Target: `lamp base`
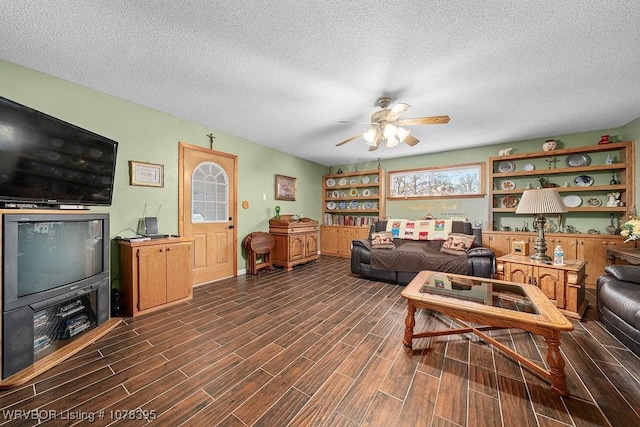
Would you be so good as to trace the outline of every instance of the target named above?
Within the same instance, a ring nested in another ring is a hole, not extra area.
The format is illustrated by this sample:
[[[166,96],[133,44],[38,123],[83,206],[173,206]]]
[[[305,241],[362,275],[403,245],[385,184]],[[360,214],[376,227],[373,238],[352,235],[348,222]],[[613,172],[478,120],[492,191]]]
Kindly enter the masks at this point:
[[[548,262],[552,260],[553,259],[549,256],[545,254],[534,253],[529,257],[533,260],[544,262]]]

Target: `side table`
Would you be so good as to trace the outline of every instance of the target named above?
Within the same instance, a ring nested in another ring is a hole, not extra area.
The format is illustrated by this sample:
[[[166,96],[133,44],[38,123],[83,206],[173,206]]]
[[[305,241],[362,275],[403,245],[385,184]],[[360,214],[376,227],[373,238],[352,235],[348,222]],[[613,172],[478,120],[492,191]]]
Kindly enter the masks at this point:
[[[496,259],[497,275],[499,279],[519,283],[528,283],[539,287],[543,292],[565,316],[580,320],[589,303],[585,298],[585,273],[587,262],[580,260],[566,260],[564,265],[555,265],[533,260],[527,256],[509,254]]]
[[[634,248],[623,248],[619,247],[607,246],[606,251],[607,259],[609,265],[615,264],[615,259],[620,259],[625,261],[633,265],[640,265],[640,249]]]

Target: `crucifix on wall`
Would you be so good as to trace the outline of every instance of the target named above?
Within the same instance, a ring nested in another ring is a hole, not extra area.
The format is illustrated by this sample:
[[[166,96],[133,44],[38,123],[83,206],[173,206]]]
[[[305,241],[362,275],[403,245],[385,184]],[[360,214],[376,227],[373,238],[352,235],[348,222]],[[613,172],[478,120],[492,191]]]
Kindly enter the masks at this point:
[[[209,138],[210,144],[210,149],[213,150],[213,141],[216,137],[211,133],[206,136]]]

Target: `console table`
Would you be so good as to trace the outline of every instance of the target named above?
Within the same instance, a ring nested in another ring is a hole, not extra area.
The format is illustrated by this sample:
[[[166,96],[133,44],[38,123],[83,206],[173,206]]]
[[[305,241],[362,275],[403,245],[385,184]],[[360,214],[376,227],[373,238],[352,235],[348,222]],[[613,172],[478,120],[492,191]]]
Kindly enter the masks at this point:
[[[615,264],[615,259],[620,259],[625,261],[633,265],[640,265],[640,249],[634,248],[607,247],[606,252],[608,263],[609,265]]]

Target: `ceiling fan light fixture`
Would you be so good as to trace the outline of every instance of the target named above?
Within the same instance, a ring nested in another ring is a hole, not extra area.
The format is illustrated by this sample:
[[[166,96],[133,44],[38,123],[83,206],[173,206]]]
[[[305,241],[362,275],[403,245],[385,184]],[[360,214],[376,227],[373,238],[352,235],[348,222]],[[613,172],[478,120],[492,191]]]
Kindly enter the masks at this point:
[[[398,139],[395,135],[393,135],[389,138],[385,138],[386,140],[386,146],[390,148],[393,147],[394,147],[399,144],[400,141]]]
[[[397,130],[396,134],[400,142],[404,142],[405,139],[409,136],[410,132],[410,131],[405,129],[401,127],[398,127]]]
[[[383,134],[386,140],[389,140],[396,137],[396,134],[398,129],[395,125],[387,123],[384,128]]]
[[[363,133],[363,137],[368,145],[373,146],[376,142],[376,129],[372,128]]]

